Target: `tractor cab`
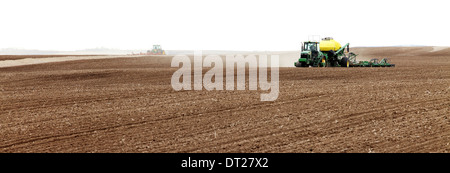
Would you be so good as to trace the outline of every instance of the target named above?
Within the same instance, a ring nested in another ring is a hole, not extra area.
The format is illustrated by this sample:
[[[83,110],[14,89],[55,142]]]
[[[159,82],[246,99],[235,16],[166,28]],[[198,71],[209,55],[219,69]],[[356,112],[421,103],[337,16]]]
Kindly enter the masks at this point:
[[[303,52],[308,53],[305,51],[317,51],[318,49],[318,47],[319,43],[317,42],[305,42],[304,44],[303,42],[302,49],[302,53],[305,53]]]
[[[301,51],[301,55],[300,56],[299,61],[294,64],[297,67],[303,67],[308,66],[314,62],[317,58],[319,54],[319,42],[313,42],[310,41],[302,43]]]
[[[161,46],[159,45],[153,45],[153,50],[160,50],[161,48]]]

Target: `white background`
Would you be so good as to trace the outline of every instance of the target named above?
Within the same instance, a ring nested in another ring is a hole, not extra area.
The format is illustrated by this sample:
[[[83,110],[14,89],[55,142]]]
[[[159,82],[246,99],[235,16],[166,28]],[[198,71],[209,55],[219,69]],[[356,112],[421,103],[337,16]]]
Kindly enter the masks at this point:
[[[329,0],[289,1],[278,0],[262,1],[226,0],[222,1],[204,0],[195,0],[191,1],[179,0],[144,1],[138,0],[35,0],[0,0],[0,48],[16,48],[50,50],[75,50],[100,47],[122,49],[148,49],[154,44],[161,44],[163,49],[172,50],[182,49],[187,50],[201,49],[206,50],[298,50],[300,42],[307,40],[309,35],[331,36],[343,44],[350,42],[352,46],[386,46],[409,45],[450,46],[449,22],[450,6],[446,1],[425,0],[419,1],[374,0],[368,1]]]

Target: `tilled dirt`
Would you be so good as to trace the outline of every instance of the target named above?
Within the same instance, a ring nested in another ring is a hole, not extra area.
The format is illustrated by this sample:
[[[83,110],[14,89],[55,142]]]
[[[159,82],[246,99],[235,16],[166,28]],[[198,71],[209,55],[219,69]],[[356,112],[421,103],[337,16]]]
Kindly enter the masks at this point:
[[[0,60],[13,60],[29,58],[45,58],[56,57],[60,57],[77,56],[81,57],[86,56],[103,56],[101,55],[0,55]]]
[[[427,53],[433,48],[423,48],[414,55],[408,50],[395,50],[391,48],[359,48],[354,51],[367,57],[387,56],[386,52],[394,55],[389,57],[396,68],[280,68],[280,93],[278,99],[272,102],[260,102],[260,94],[267,91],[174,91],[171,86],[171,76],[179,68],[170,68],[171,56],[155,56],[127,58],[84,60],[0,68],[0,91],[1,95],[0,112],[0,152],[296,152],[450,152],[450,53],[448,49]]]

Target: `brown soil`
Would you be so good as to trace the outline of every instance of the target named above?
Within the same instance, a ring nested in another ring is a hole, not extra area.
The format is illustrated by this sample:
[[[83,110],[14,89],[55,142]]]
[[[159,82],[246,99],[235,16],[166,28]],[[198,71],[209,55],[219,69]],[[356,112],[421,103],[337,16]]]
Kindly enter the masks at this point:
[[[396,68],[280,68],[280,95],[275,102],[259,102],[261,91],[174,91],[170,84],[172,75],[178,68],[170,68],[170,56],[85,60],[0,68],[0,91],[1,95],[0,112],[0,152],[450,152],[450,53],[448,49],[427,54],[428,48],[422,48],[414,53],[404,49],[386,48],[358,48],[354,52],[373,58],[388,56]]]
[[[13,60],[29,58],[42,58],[59,57],[76,56],[102,56],[100,55],[0,55],[0,61],[5,60]]]

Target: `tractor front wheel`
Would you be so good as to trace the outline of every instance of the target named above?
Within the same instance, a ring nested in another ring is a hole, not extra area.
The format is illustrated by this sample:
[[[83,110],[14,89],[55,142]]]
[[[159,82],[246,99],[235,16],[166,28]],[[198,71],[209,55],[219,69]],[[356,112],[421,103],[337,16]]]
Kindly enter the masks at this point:
[[[322,57],[321,64],[319,64],[319,66],[322,65],[322,67],[326,67],[327,65],[326,60],[327,59],[323,58]]]

